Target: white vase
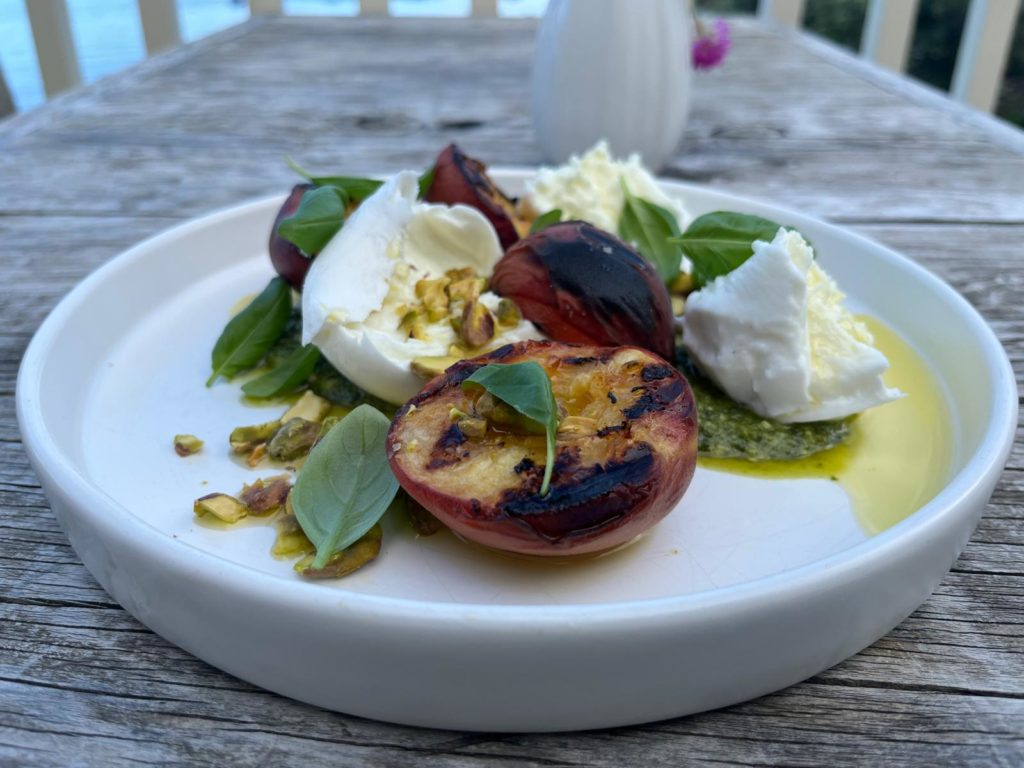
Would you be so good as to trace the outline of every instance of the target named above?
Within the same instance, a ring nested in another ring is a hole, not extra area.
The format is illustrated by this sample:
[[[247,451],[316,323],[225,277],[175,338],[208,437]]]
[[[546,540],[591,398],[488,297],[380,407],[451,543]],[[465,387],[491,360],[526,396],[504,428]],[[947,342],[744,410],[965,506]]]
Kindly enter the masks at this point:
[[[672,157],[682,137],[691,97],[691,22],[688,0],[551,0],[537,34],[532,85],[532,113],[538,140],[548,162],[563,163],[570,154],[582,152],[604,138],[618,157],[638,152],[648,167],[658,170]]]

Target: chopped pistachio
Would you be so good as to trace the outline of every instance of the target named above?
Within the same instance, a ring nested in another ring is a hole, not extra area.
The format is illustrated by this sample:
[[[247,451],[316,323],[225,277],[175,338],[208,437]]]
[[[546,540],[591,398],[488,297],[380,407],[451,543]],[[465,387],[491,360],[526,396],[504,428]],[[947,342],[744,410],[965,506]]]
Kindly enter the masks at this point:
[[[476,277],[476,271],[471,267],[465,267],[461,268],[451,269],[445,272],[445,276],[452,282],[456,282],[462,280]]]
[[[257,516],[269,514],[282,508],[285,504],[291,488],[291,479],[289,475],[279,475],[270,478],[258,479],[251,484],[245,484],[239,496],[240,501],[248,508],[250,514]]]
[[[597,434],[597,423],[595,419],[579,416],[568,416],[560,421],[557,432],[557,437],[568,439],[590,436]]]
[[[417,309],[409,309],[403,313],[400,322],[399,320],[398,330],[401,331],[410,336],[412,335],[414,326],[418,318],[422,317],[422,312]]]
[[[467,302],[478,299],[480,295],[484,290],[487,282],[485,278],[472,276],[454,280],[447,288],[448,297],[452,300],[460,299]]]
[[[340,416],[329,416],[324,419],[321,425],[320,431],[315,440],[311,449],[325,437],[329,431],[341,421],[342,417]]]
[[[280,423],[285,423],[294,418],[301,418],[307,421],[319,423],[327,416],[331,409],[331,402],[308,390],[281,416]]]
[[[684,314],[685,308],[685,301],[683,297],[674,295],[671,298],[672,311],[674,316],[680,316]]]
[[[315,579],[322,579],[339,578],[357,570],[375,559],[381,550],[382,530],[380,524],[376,524],[361,538],[347,548],[332,555],[323,568],[315,569],[310,567],[316,555],[307,555],[295,565],[295,570],[305,577]]]
[[[480,395],[475,404],[476,413],[502,431],[511,432],[517,434],[545,434],[545,428],[517,411],[506,403],[495,397],[489,392],[485,391]]]
[[[506,326],[514,326],[518,325],[522,318],[518,305],[512,300],[507,298],[503,298],[499,300],[496,312],[496,315],[499,325]]]
[[[213,493],[197,499],[194,503],[194,514],[198,517],[211,515],[226,523],[234,523],[246,516],[248,512],[246,505],[234,497],[221,493]]]
[[[460,358],[449,356],[422,356],[414,359],[411,363],[411,370],[418,375],[424,378],[429,379],[441,374],[449,367],[459,361]]]
[[[254,468],[259,465],[262,460],[267,456],[267,443],[260,443],[253,448],[246,456],[246,463],[249,467]]]
[[[448,277],[433,279],[420,279],[415,286],[416,297],[421,300],[431,322],[436,322],[444,318],[448,313],[449,297],[446,290],[451,281]]]
[[[487,420],[483,418],[466,416],[456,422],[459,428],[466,436],[478,438],[482,437],[486,434],[487,428]]]
[[[494,317],[485,305],[477,300],[471,300],[466,303],[462,316],[462,323],[459,333],[460,339],[468,346],[472,348],[480,347],[490,341],[495,336],[495,322]]]
[[[429,341],[429,326],[430,318],[428,315],[421,312],[416,317],[412,323],[409,332],[409,336],[414,339],[422,341]]]
[[[285,422],[267,445],[267,451],[270,457],[278,461],[288,461],[307,455],[321,432],[321,424],[315,421],[309,421],[300,417],[294,417]]]
[[[277,536],[271,551],[272,555],[279,558],[287,558],[314,553],[315,547],[302,530],[294,514],[286,514],[276,522]]]
[[[202,448],[204,444],[202,440],[191,434],[179,434],[174,437],[174,449],[177,454],[182,457],[186,457],[198,453]]]
[[[470,417],[471,415],[463,411],[456,406],[453,405],[449,410],[449,418],[451,422],[456,422],[461,419]]]
[[[686,296],[696,288],[692,275],[689,273],[681,271],[672,281],[669,285],[669,289],[670,293]]]
[[[237,453],[249,453],[259,444],[267,442],[282,425],[280,419],[262,424],[249,426],[237,427],[230,433],[229,440],[232,450]]]

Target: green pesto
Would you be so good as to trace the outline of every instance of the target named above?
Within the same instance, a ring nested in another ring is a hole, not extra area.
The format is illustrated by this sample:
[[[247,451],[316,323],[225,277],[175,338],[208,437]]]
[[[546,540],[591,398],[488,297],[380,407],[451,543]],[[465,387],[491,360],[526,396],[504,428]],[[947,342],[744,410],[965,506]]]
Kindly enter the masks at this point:
[[[841,420],[786,424],[767,419],[736,403],[696,370],[691,362],[681,350],[677,353],[677,367],[687,378],[693,390],[698,411],[698,453],[706,457],[743,459],[754,461],[795,460],[804,458],[847,442],[851,435],[853,417]]]

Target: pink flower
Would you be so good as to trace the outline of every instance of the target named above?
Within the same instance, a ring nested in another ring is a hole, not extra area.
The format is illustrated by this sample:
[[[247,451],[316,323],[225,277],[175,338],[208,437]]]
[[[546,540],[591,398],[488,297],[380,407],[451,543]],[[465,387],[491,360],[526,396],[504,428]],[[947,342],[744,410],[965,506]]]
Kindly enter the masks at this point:
[[[725,58],[731,47],[730,27],[723,19],[717,19],[712,23],[710,33],[705,25],[698,23],[698,38],[694,41],[692,49],[693,65],[695,69],[710,69],[720,64]]]

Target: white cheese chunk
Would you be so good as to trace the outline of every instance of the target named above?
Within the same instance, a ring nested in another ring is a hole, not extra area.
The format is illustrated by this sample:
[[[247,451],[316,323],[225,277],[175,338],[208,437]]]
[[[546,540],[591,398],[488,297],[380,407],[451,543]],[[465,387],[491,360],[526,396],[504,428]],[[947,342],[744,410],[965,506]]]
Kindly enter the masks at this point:
[[[730,396],[761,415],[786,423],[839,419],[903,396],[901,392],[885,386],[881,376],[888,367],[887,358],[874,347],[871,332],[844,307],[844,297],[832,279],[814,262],[812,249],[799,233],[781,228],[771,243],[755,241],[752,255],[744,264],[689,296],[683,318],[683,346],[696,364]]]
[[[302,297],[303,343],[314,343],[332,365],[363,390],[392,403],[404,403],[421,389],[425,382],[411,371],[410,363],[419,356],[448,356],[450,346],[459,340],[447,317],[426,325],[425,339],[410,338],[399,326],[407,307],[416,304],[415,285],[418,280],[440,278],[449,270],[471,266],[480,277],[489,277],[503,253],[493,227],[481,213],[472,207],[429,204],[417,201],[418,174],[406,171],[390,178],[379,190],[362,203],[313,262],[305,280]],[[488,348],[529,338],[543,338],[533,325],[524,321],[511,329],[501,329]],[[489,292],[481,295],[481,302],[493,310],[499,298]]]
[[[562,210],[564,219],[580,219],[611,233],[616,233],[625,200],[623,183],[632,195],[664,207],[675,215],[681,230],[685,230],[691,218],[679,201],[666,195],[656,180],[643,166],[638,155],[633,155],[623,162],[612,158],[607,143],[602,141],[581,156],[572,156],[565,165],[555,168],[542,168],[527,186],[527,199],[537,214],[542,214],[557,208]]]

